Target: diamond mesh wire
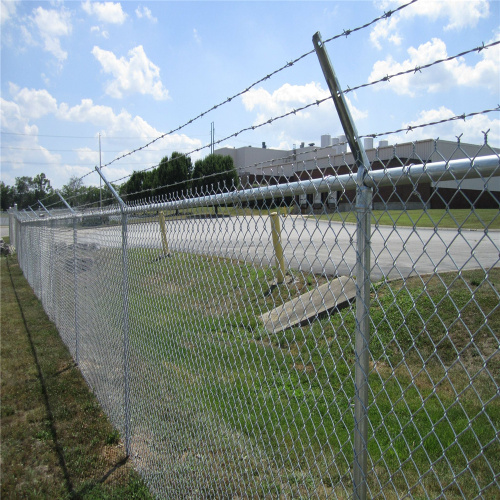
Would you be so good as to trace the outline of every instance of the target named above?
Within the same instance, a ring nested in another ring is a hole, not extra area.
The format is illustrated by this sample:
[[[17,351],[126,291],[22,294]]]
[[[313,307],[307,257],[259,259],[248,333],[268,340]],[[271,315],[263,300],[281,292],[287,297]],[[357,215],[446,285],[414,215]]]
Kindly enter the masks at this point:
[[[12,223],[19,261],[25,274],[104,409],[126,443],[135,466],[157,498],[348,498],[353,492],[355,361],[357,242],[354,170],[347,162],[337,168],[331,159],[315,161],[296,186],[263,177],[258,186],[223,199],[216,210],[205,201],[188,205],[184,196],[163,204],[130,206],[125,217],[119,214],[65,217]],[[373,158],[372,169],[384,171],[374,185],[370,251],[370,350],[366,486],[369,498],[495,498],[499,493],[500,363],[500,228],[497,151],[485,146],[472,156],[458,143],[455,149],[442,154],[436,141],[434,151],[409,157]],[[411,164],[445,161],[463,157],[469,166],[450,179],[448,167],[430,181],[425,169],[416,176],[410,175]],[[272,211],[280,211],[280,233],[286,276],[280,282],[270,220]],[[491,156],[494,170],[482,170],[473,162],[477,156]],[[344,175],[337,184],[327,184],[327,168]],[[477,177],[472,183],[462,174],[473,169]],[[391,173],[391,167],[403,167],[398,178]],[[214,187],[202,195],[221,195]]]

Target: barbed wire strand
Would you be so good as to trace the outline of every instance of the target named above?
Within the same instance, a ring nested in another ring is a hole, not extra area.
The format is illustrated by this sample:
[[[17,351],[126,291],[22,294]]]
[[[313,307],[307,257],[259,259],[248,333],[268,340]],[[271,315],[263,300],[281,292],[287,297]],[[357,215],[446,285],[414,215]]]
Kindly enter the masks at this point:
[[[440,59],[427,64],[396,73],[391,75],[387,75],[383,78],[352,87],[348,86],[341,93],[346,94],[354,91],[376,85],[385,82],[389,82],[392,78],[396,78],[411,73],[415,74],[438,64],[441,64],[475,52],[478,53],[489,48],[500,44],[500,41],[495,41],[489,44],[482,43],[482,45],[449,57]],[[245,128],[213,143],[215,145],[231,138],[235,137],[244,132],[255,129],[309,108],[310,107],[321,104],[330,98],[330,96],[324,99],[319,100],[274,118],[272,118],[258,125]],[[143,146],[114,159],[103,166],[103,168],[118,160],[142,150],[158,140],[171,133],[172,131]],[[184,154],[186,156],[210,147],[213,144],[209,144]],[[382,16],[362,27],[350,30],[348,34],[370,25],[384,17]],[[82,180],[96,171],[92,170],[78,180]],[[127,178],[133,174],[130,174],[112,182],[117,182]],[[337,35],[324,42],[331,41],[343,35]],[[157,164],[142,171],[149,170],[158,166]],[[404,5],[409,5],[417,0]]]
[[[500,44],[500,41],[496,41],[489,44],[483,44],[479,46],[449,57],[437,60],[425,65],[399,72],[392,75],[388,75],[380,79],[353,87],[348,87],[342,92],[345,94],[363,88],[390,81],[390,79],[407,74],[420,72],[435,65],[444,63],[474,52],[478,53],[493,46]],[[259,124],[247,127],[214,142],[213,144],[217,145],[229,139],[236,137],[242,133],[247,131],[254,130],[263,126],[292,115],[316,105],[319,105],[331,98],[331,95],[323,99],[315,101],[299,108],[294,109],[277,117],[271,118]],[[212,144],[208,144],[181,155],[188,156],[212,146]],[[156,164],[145,169],[136,172],[145,172],[157,168],[160,164]],[[128,178],[134,174],[129,174],[111,182],[116,183]],[[94,170],[83,176],[80,180],[96,171]],[[391,133],[395,133],[407,130],[408,129],[401,129]],[[362,137],[377,137],[372,135]],[[390,133],[383,133],[380,135],[385,135]]]
[[[386,76],[378,80],[353,87],[347,87],[342,93],[346,94],[353,91],[375,85],[390,81],[390,79],[411,73],[415,74],[416,72],[427,69],[435,65],[444,63],[471,53],[479,52],[493,46],[500,44],[499,40],[486,45],[484,43],[480,46],[449,57],[437,60],[425,65],[396,73],[395,74]],[[184,155],[188,156],[214,145],[218,145],[227,140],[236,137],[242,133],[253,130],[287,117],[298,113],[316,105],[319,105],[331,99],[330,94],[323,99],[317,100],[276,117],[273,117],[259,124],[243,128],[238,131],[212,143],[193,150]],[[129,174],[112,182],[119,182],[133,175]],[[141,171],[147,171],[157,167],[159,165],[155,165]]]
[[[153,140],[142,146],[117,157],[109,162],[105,163],[102,167],[106,167],[119,160],[125,157],[136,153],[146,148],[165,137],[179,131],[188,125],[194,122],[213,111],[230,102],[234,99],[248,92],[257,85],[269,79],[284,70],[291,67],[301,60],[315,52],[314,48],[266,75],[239,92],[219,103],[195,117],[189,120],[185,123],[166,133],[162,134]],[[322,42],[327,43],[345,36],[346,37],[353,33],[363,30],[382,20],[387,19],[396,13],[417,2],[419,0],[413,0],[393,10],[389,10],[382,15],[363,25],[353,29],[348,29]],[[89,172],[88,175],[93,172]]]
[[[353,87],[352,88],[348,87],[342,93],[344,94],[384,82],[389,82],[393,78],[411,73],[415,74],[423,69],[427,69],[435,65],[450,61],[475,52],[479,53],[481,51],[500,44],[500,41],[495,41],[488,44],[483,44],[480,46],[443,59],[436,60],[431,63],[406,70],[390,75],[388,75],[380,79]]]
[[[386,132],[359,135],[358,139],[369,138],[375,138],[394,134],[402,132],[406,132],[407,133],[419,128],[430,126],[452,121],[461,120],[478,115],[486,114],[497,111],[500,111],[500,104],[495,108],[488,109],[481,111],[458,115],[448,118],[433,122],[430,122],[413,126],[409,126],[392,131]],[[264,165],[273,166],[268,164],[270,164],[274,162],[285,161],[289,159],[290,155],[289,153],[287,156],[264,161],[249,165],[250,168],[260,167]],[[305,151],[294,151],[294,155],[298,156],[307,154],[313,151],[317,152],[331,148],[333,146],[326,146],[324,147],[316,147],[313,149],[309,149]],[[348,145],[347,140],[334,145],[337,146]]]
[[[497,107],[476,112],[454,116],[449,118],[402,128],[392,131],[360,135],[359,138],[374,138],[389,135],[406,131],[407,133],[419,128],[429,127],[448,122],[460,120],[465,120],[471,117],[500,111],[500,104]],[[153,188],[147,188],[136,192],[123,194],[123,198],[126,198],[149,192],[152,190],[159,190],[167,188],[174,188],[177,186],[185,186],[187,182],[206,181],[211,178],[220,177],[225,172],[217,172],[217,173],[178,182]],[[278,158],[264,162],[248,165],[249,168],[258,168],[265,164],[273,162],[290,161],[290,154],[285,157]],[[297,156],[308,154],[312,152],[319,152],[331,148],[331,146],[320,147],[301,152],[291,153]],[[347,141],[336,144],[336,146],[343,145],[348,145]],[[324,158],[331,156],[327,154]],[[278,168],[280,165],[276,165]],[[267,165],[271,167],[272,165]]]

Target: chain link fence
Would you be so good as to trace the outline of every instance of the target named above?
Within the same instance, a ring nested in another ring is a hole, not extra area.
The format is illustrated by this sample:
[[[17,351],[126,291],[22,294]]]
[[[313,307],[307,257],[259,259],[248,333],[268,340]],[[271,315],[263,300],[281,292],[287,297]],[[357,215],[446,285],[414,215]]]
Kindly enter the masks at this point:
[[[474,158],[457,144],[453,154],[438,161],[392,157],[393,164],[375,157],[365,180],[372,199],[368,227],[362,235],[355,169],[345,160],[340,171],[331,158],[315,158],[294,181],[263,175],[248,189],[217,189],[196,197],[185,193],[157,203],[115,206],[103,212],[65,214],[37,219],[11,211],[10,232],[21,267],[108,416],[119,431],[133,463],[157,498],[347,498],[366,495],[370,498],[498,498],[500,462],[500,273],[499,154],[485,144]],[[368,403],[359,404],[364,389]]]

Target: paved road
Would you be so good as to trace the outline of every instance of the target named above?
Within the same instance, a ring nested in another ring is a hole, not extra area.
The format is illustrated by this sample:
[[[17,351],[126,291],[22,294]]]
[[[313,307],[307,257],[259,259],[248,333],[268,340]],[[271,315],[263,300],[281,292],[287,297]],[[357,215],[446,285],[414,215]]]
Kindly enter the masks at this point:
[[[9,226],[0,226],[0,237],[2,238],[8,236],[9,236]]]
[[[500,265],[500,231],[487,232],[470,230],[394,228],[385,226],[373,226],[371,231],[372,251],[371,255],[372,279],[404,277],[414,274],[424,274],[462,269],[485,268]],[[168,245],[171,251],[187,251],[205,254],[212,254],[249,261],[257,265],[266,266],[274,262],[269,217],[232,217],[212,219],[166,220]],[[356,249],[356,226],[351,224],[330,223],[312,218],[291,216],[281,219],[283,248],[287,265],[297,269],[330,275],[349,275],[355,271]],[[129,246],[136,247],[161,248],[161,237],[158,223],[129,224]],[[104,229],[94,229],[79,232],[79,241],[95,242],[105,246],[121,246],[121,227]]]

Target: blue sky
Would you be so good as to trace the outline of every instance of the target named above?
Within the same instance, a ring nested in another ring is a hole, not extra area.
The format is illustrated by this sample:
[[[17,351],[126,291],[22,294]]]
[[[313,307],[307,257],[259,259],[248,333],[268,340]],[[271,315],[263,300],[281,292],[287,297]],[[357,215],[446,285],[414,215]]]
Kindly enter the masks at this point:
[[[56,189],[67,183],[71,176],[83,176],[99,162],[97,134],[101,134],[103,164],[181,125],[313,48],[311,38],[319,30],[324,40],[364,24],[408,1],[286,1],[268,2],[202,1],[46,2],[1,0],[1,179],[12,186],[17,176],[45,173]],[[500,2],[484,0],[421,0],[368,28],[325,44],[343,89],[354,86],[500,40]],[[348,94],[348,101],[360,135],[378,133],[497,107],[500,102],[500,50],[498,46]],[[211,113],[141,151],[115,162],[104,170],[110,181],[159,163],[162,157],[178,150],[187,153],[210,143],[210,125],[214,122],[216,140],[329,95],[316,55],[312,54]],[[302,142],[319,144],[321,134],[339,135],[343,133],[332,104],[328,102],[222,142],[220,146],[260,146],[264,140],[268,147],[287,149]],[[489,144],[500,146],[500,117],[498,111],[472,118],[385,137],[393,143],[428,138],[454,139],[461,134],[464,142],[483,143],[483,131],[489,130]],[[99,184],[96,173],[85,178],[86,184]],[[208,154],[209,148],[192,155],[193,161]]]

